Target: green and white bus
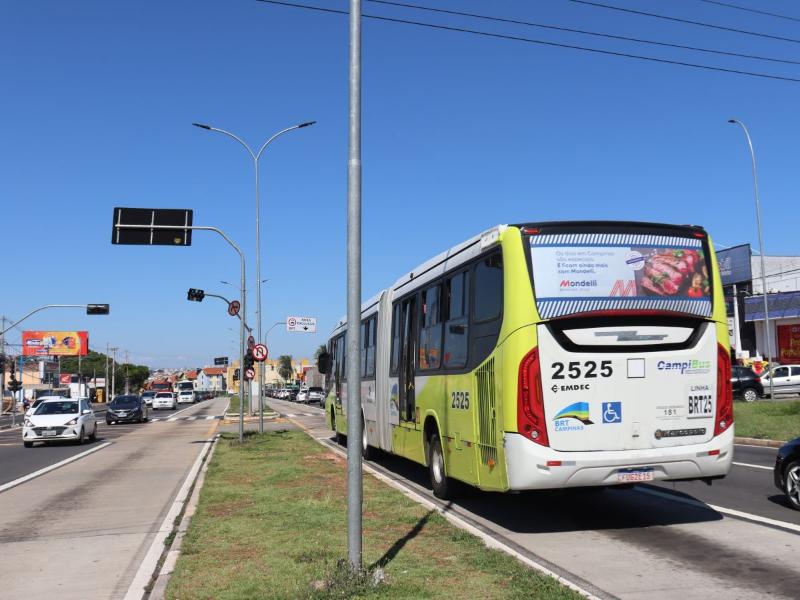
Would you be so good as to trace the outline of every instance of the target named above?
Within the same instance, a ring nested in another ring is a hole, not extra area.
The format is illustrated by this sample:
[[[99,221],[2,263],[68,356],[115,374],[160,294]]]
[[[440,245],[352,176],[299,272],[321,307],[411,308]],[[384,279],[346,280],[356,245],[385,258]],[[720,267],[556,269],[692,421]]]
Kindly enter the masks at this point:
[[[600,221],[539,223],[496,226],[425,262],[362,305],[360,368],[363,430],[362,449],[367,459],[375,448],[428,465],[434,494],[445,499],[453,493],[453,480],[494,491],[618,485],[644,481],[712,480],[726,476],[731,466],[733,447],[733,410],[730,382],[730,350],[722,286],[711,241],[702,227]],[[345,320],[330,335],[326,418],[340,440],[347,432],[347,382],[345,378]]]

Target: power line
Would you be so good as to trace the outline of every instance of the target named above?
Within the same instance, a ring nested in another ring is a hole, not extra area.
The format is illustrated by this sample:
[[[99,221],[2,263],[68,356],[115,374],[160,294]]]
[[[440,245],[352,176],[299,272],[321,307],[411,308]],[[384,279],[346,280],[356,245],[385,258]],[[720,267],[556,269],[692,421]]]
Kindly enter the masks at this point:
[[[725,51],[721,50],[697,47],[611,34],[519,20],[479,14],[430,7],[421,5],[404,3],[385,0],[365,0],[372,3],[399,7],[465,17],[558,31],[625,41],[673,48],[728,56],[788,64],[800,65],[800,61]]]
[[[789,77],[700,64],[681,61],[600,49],[569,44],[488,32],[458,27],[439,25],[418,21],[365,14],[361,13],[363,18],[440,30],[470,34],[490,38],[494,38],[586,52],[618,57],[699,69],[796,83],[800,83],[800,79]],[[349,15],[348,11],[320,7],[277,0],[255,0],[259,2],[332,14]]]
[[[742,34],[759,37],[794,43],[800,43],[800,39],[790,38],[763,33],[729,27],[708,23],[642,11],[594,2],[589,0],[567,0],[575,3],[622,12],[661,19],[676,22]]]
[[[797,22],[800,22],[800,18],[769,12],[723,2],[716,0],[699,0],[699,1],[747,12],[789,20]]]

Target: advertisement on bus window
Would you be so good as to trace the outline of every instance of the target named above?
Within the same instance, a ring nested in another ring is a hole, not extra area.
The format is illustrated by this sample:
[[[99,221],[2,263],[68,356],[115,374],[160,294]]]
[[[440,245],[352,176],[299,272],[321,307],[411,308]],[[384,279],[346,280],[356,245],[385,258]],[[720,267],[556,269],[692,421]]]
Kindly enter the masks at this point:
[[[84,356],[88,354],[88,332],[84,331],[23,331],[22,342],[24,356]]]
[[[701,240],[661,236],[622,234],[557,234],[530,237],[535,294],[543,318],[583,312],[632,309],[664,310],[709,316],[711,308],[711,287],[709,266]]]

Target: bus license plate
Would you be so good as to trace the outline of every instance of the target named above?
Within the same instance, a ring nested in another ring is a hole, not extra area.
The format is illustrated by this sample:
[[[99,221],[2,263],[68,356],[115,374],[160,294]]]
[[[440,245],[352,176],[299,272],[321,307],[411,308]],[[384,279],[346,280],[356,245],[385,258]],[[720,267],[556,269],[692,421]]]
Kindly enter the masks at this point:
[[[45,437],[57,436],[57,432],[54,430],[46,430],[42,432],[42,435]]]
[[[618,482],[635,482],[652,481],[654,478],[654,469],[631,469],[629,470],[624,470],[618,471]]]

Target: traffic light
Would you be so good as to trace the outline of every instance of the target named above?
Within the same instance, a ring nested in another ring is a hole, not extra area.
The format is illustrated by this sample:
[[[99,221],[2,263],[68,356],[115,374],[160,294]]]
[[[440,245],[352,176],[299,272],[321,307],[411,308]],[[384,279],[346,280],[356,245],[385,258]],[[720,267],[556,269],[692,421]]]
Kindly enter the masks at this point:
[[[254,367],[254,360],[253,356],[252,349],[249,349],[245,355],[244,358],[244,366],[245,370],[249,369]]]
[[[6,356],[4,354],[0,354],[0,373],[4,373],[5,371]]]
[[[17,380],[13,378],[9,380],[8,385],[8,389],[12,392],[18,392],[21,388],[22,390],[22,386],[21,382],[17,381]]]
[[[238,368],[237,367],[234,371],[233,376],[233,380],[236,381],[240,379],[240,369]]]
[[[110,304],[88,304],[86,308],[86,315],[108,315],[110,311]]]
[[[192,301],[202,302],[204,298],[205,294],[204,290],[200,289],[190,288],[187,295],[187,300]]]

